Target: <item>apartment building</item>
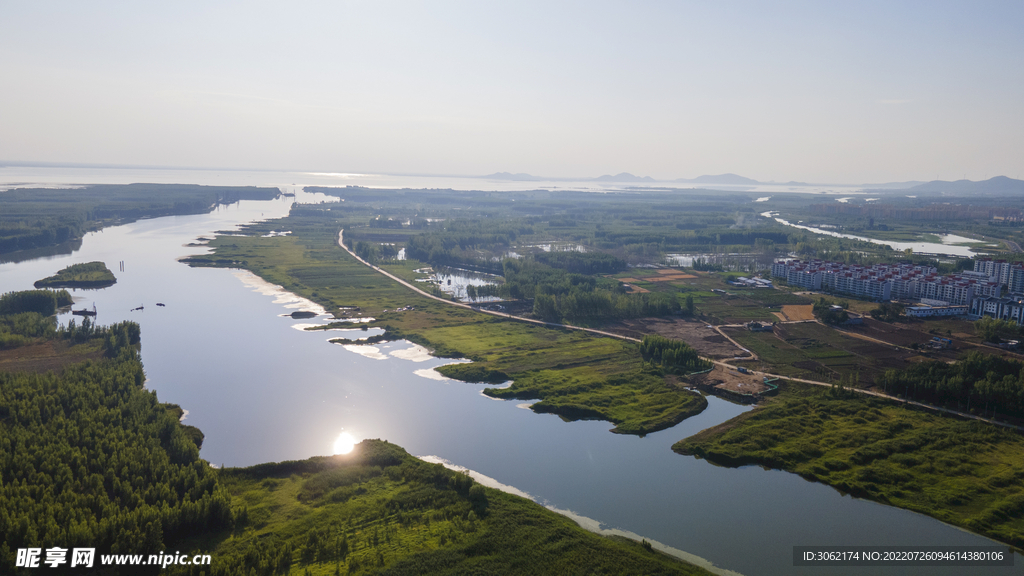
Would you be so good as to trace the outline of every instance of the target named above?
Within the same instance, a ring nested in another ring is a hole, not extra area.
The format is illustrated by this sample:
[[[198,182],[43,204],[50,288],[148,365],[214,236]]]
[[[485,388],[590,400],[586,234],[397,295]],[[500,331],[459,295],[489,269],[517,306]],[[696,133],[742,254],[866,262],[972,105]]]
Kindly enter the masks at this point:
[[[988,316],[999,319],[1013,321],[1019,325],[1024,324],[1024,297],[1017,296],[1015,297],[1004,297],[1000,298],[988,297],[982,297],[976,298],[971,302],[969,315],[975,318],[979,318],[983,316]]]
[[[878,264],[867,266],[812,260],[784,260],[773,263],[772,272],[773,276],[786,278],[789,284],[810,289],[823,289],[873,300],[908,299],[922,299],[940,300],[955,306],[968,306],[975,296],[1002,297],[1002,286],[987,271],[967,271],[940,277],[935,267],[906,264]],[[1024,283],[1024,271],[1020,282]]]

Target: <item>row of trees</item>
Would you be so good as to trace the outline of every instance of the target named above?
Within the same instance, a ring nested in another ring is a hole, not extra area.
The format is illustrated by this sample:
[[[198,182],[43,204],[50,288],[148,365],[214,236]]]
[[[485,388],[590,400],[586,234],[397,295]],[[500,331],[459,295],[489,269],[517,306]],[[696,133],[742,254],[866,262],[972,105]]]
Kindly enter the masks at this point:
[[[108,326],[100,326],[93,323],[87,316],[80,325],[77,325],[74,319],[70,320],[66,326],[61,326],[54,331],[56,337],[76,343],[82,343],[94,339],[102,339],[103,352],[109,357],[117,357],[123,348],[135,348],[141,344],[141,331],[137,322],[125,321]]]
[[[12,222],[6,222],[0,223],[0,253],[4,253],[59,244],[81,237],[88,230],[85,215],[64,215],[53,219]]]
[[[960,410],[998,413],[1017,418],[1024,418],[1024,363],[972,350],[961,360],[953,364],[937,361],[919,363],[902,370],[888,370],[877,382],[886,392],[894,394],[904,394],[911,398],[939,405],[956,405]]]
[[[680,230],[671,233],[656,231],[650,232],[599,230],[594,234],[596,238],[619,245],[641,243],[656,244],[664,248],[695,247],[715,245],[735,245],[754,246],[759,239],[770,241],[774,244],[790,244],[791,233],[784,229],[762,229],[705,228],[698,230]]]
[[[563,295],[539,294],[535,295],[533,312],[535,316],[549,322],[558,322],[565,320],[575,323],[584,323],[632,318],[663,316],[680,312],[681,308],[676,293],[651,293],[627,294],[606,290],[595,290],[591,291],[575,290]]]
[[[113,220],[127,220],[176,214],[190,214],[208,212],[214,205],[233,203],[241,199],[272,199],[281,192],[276,188],[232,187],[167,184],[129,184],[125,185],[97,185],[82,189],[16,189],[5,191],[0,197],[0,253],[51,246],[79,239],[86,232]]]
[[[7,315],[32,312],[51,317],[59,307],[71,305],[74,301],[67,290],[26,290],[28,291],[11,292],[0,295],[0,315]]]
[[[1010,339],[1024,337],[1024,326],[1019,326],[1014,321],[997,319],[986,316],[974,322],[976,333],[986,342],[1000,343],[1003,339]]]
[[[398,250],[393,244],[389,244],[361,241],[355,241],[351,247],[356,254],[365,261],[372,263],[389,260],[394,260],[398,255]]]
[[[572,273],[587,274],[613,274],[627,269],[626,262],[621,259],[611,255],[598,252],[560,251],[538,252],[533,257],[537,262]]]
[[[711,362],[700,358],[697,352],[684,342],[657,335],[645,335],[640,345],[641,356],[646,361],[659,366],[671,372],[680,373],[688,373],[712,368]]]

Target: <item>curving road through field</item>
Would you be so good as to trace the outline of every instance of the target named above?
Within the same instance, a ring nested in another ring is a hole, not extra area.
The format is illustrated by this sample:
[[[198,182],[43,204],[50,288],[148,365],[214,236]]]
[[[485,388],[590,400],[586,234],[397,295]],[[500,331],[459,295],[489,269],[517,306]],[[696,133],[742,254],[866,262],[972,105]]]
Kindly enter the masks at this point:
[[[343,229],[338,233],[338,245],[354,258],[365,265],[421,295],[446,304],[517,321],[551,327],[576,330],[633,342],[640,342],[640,339],[594,329],[542,321],[484,309],[476,306],[444,299],[428,293],[408,282],[360,258],[343,243]],[[878,392],[853,388],[847,388],[853,392],[886,399],[929,410],[977,420],[1012,429],[1024,431],[1024,427],[997,421],[980,416],[904,399]],[[832,388],[832,383],[822,382],[769,373],[749,370],[749,374]],[[740,349],[746,351],[755,361],[758,357],[752,352],[744,348],[721,331],[719,327],[714,327],[717,331]],[[736,370],[740,368],[722,361],[702,357],[701,358],[721,367]]]

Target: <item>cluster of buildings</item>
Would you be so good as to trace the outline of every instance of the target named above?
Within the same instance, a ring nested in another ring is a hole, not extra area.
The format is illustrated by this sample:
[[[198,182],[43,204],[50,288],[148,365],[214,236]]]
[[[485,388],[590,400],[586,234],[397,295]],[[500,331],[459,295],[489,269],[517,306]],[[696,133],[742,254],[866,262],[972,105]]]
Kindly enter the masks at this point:
[[[758,277],[749,278],[745,277],[738,277],[728,282],[728,283],[736,286],[758,288],[772,288],[773,284],[772,281]]]
[[[1024,324],[1024,263],[982,258],[974,261],[974,270],[939,276],[936,267],[908,264],[876,264],[867,266],[815,260],[779,260],[772,265],[772,276],[785,278],[788,284],[812,290],[826,290],[878,301],[899,300],[918,300],[922,305],[907,308],[906,313],[912,316],[966,315],[977,318],[985,315]]]

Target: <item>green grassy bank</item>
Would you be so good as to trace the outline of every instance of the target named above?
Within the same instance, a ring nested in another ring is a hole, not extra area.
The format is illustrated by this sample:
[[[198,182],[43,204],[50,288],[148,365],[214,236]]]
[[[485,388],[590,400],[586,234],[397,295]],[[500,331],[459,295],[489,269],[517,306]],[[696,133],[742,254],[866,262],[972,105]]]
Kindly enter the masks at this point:
[[[767,401],[764,406],[674,444],[673,449],[680,454],[693,455],[721,465],[734,466],[757,464],[793,472],[856,496],[912,510],[1019,547],[1024,546],[1024,438],[1016,432],[981,422],[962,420],[909,409],[898,403],[800,384],[785,383],[778,396]]]
[[[486,391],[496,398],[539,399],[533,406],[534,411],[554,413],[567,419],[594,418],[613,422],[616,432],[642,434],[671,426],[705,408],[707,402],[699,395],[670,386],[661,370],[645,369],[636,344],[572,330],[549,328],[495,317],[423,297],[363,265],[336,244],[341,223],[329,212],[305,209],[290,216],[250,228],[252,236],[218,237],[210,243],[214,254],[190,259],[191,265],[239,267],[248,269],[266,280],[317,302],[340,315],[344,306],[350,315],[376,318],[371,326],[387,328],[389,333],[426,346],[439,356],[469,358],[483,371],[505,373],[515,382],[508,388]],[[290,236],[262,237],[258,233],[266,226],[293,231]],[[464,372],[452,371],[449,376],[471,380]],[[408,262],[402,266],[411,268],[419,266]]]
[[[415,459],[398,446],[379,440],[365,440],[351,454],[219,471],[220,484],[230,493],[236,520],[234,529],[221,534],[211,552],[216,564],[211,574],[298,574],[305,575],[366,574],[407,575],[434,574],[701,574],[708,572],[646,548],[642,543],[588,533],[570,520],[525,499],[479,485],[466,475]],[[202,569],[177,568],[171,574],[200,574]]]

